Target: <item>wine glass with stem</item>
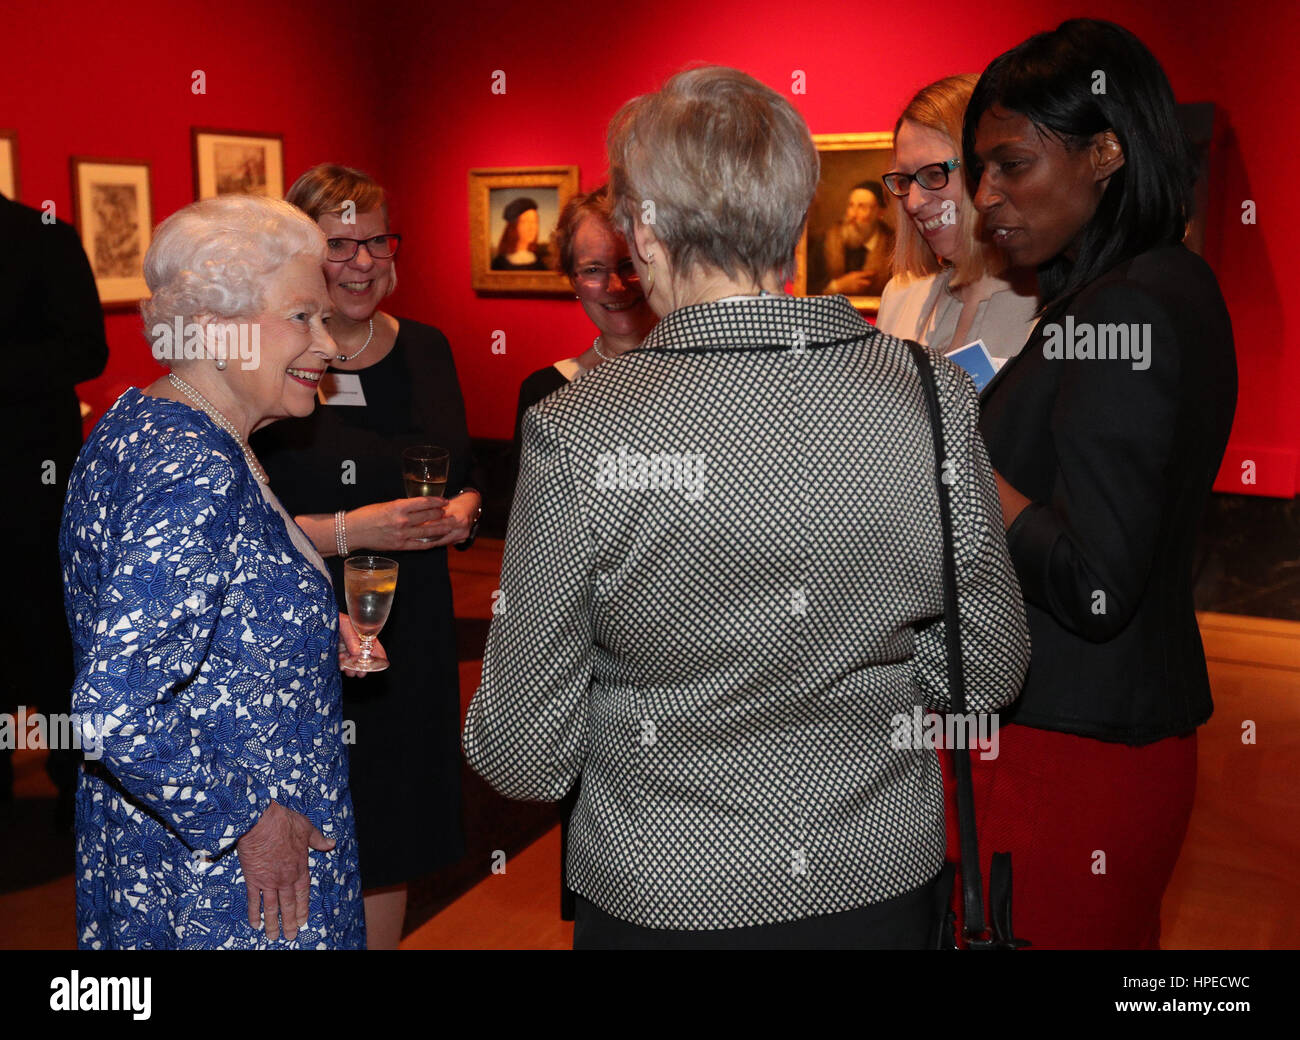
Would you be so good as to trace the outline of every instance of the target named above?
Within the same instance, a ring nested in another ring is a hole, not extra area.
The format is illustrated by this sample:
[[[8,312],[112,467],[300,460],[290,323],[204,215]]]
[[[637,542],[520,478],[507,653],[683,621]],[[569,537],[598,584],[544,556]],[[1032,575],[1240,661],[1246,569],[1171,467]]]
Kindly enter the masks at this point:
[[[349,617],[362,643],[360,656],[349,656],[345,667],[356,671],[367,672],[383,671],[389,667],[388,659],[372,656],[373,643],[386,622],[394,599],[398,570],[397,562],[389,558],[366,555],[355,555],[344,560],[345,593]]]

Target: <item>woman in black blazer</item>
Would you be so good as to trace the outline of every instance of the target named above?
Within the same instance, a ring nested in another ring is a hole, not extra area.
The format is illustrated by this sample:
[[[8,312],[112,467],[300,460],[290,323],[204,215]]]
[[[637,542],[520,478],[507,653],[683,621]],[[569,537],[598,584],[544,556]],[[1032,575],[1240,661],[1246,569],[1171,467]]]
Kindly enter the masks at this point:
[[[983,845],[1015,852],[1017,930],[1038,947],[1135,948],[1158,946],[1160,904],[1185,834],[1195,790],[1196,730],[1212,713],[1208,675],[1193,608],[1192,565],[1197,529],[1227,442],[1236,400],[1236,369],[1230,321],[1213,272],[1181,244],[1191,207],[1194,167],[1167,79],[1155,58],[1130,32],[1110,23],[1079,18],[1030,39],[998,58],[983,72],[964,117],[963,146],[987,229],[1015,266],[1036,267],[1044,301],[1041,320],[1022,353],[1005,366],[983,395],[981,425],[997,475],[1011,555],[1027,602],[1033,659],[1022,697],[1006,715],[998,761],[976,764]]]

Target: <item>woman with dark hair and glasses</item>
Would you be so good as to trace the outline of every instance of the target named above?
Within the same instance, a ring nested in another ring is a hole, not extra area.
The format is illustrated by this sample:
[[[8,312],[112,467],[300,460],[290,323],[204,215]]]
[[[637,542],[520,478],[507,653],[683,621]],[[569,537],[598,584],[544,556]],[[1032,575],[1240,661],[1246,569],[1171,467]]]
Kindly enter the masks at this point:
[[[1079,18],[1030,39],[996,59],[981,76],[964,115],[963,154],[987,228],[1013,264],[1037,270],[1043,301],[1040,321],[1023,352],[1006,364],[984,393],[981,426],[997,476],[1010,552],[1027,602],[1033,658],[1022,696],[1006,714],[998,760],[975,764],[984,847],[1014,852],[1016,931],[1039,947],[1152,948],[1158,946],[1160,904],[1188,825],[1196,779],[1196,729],[1212,714],[1211,692],[1193,607],[1192,565],[1197,529],[1226,445],[1236,401],[1236,368],[1230,319],[1211,268],[1181,244],[1191,209],[1194,167],[1167,79],[1153,55],[1131,32],[1111,23]]]
[[[459,671],[446,547],[467,548],[476,532],[481,502],[461,395],[450,345],[439,329],[378,309],[396,285],[395,258],[401,238],[391,230],[385,189],[359,170],[324,163],[305,172],[291,187],[286,198],[313,218],[326,235],[325,279],[332,306],[329,328],[339,350],[320,379],[320,406],[294,430],[273,427],[253,439],[277,493],[330,566],[341,610],[345,611],[343,561],[350,552],[372,550],[399,561],[400,579],[383,638],[392,655],[389,669],[343,685],[343,717],[355,726],[349,753],[369,948],[396,948],[401,936],[409,881],[457,860],[462,856]],[[425,444],[445,448],[450,456],[443,496],[410,498],[404,493],[403,450]]]
[[[563,359],[532,373],[522,383],[519,394],[512,453],[514,473],[518,471],[523,419],[527,410],[562,387],[567,386],[605,361],[610,360],[639,345],[658,320],[646,301],[625,238],[611,223],[607,184],[592,192],[573,196],[563,208],[555,233],[560,268],[568,277],[578,300],[598,331],[591,345],[575,357]],[[561,919],[573,920],[573,893],[567,886],[566,859],[569,819],[577,800],[578,782],[561,802]]]
[[[893,203],[897,236],[893,254],[893,276],[883,290],[876,326],[889,334],[920,343],[944,354],[979,339],[997,362],[1018,354],[1035,325],[1038,300],[1033,270],[1007,269],[1006,258],[979,233],[980,218],[967,189],[959,156],[963,114],[978,77],[968,74],[948,77],[920,89],[900,115],[894,131],[894,169],[882,177]]]

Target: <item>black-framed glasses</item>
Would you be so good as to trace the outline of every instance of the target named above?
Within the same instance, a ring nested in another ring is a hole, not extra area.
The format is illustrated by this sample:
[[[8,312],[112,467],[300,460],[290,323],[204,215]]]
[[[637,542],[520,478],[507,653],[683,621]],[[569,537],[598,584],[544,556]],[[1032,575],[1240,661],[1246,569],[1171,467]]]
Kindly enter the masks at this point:
[[[911,184],[913,180],[926,190],[937,191],[947,186],[951,172],[961,166],[961,160],[955,158],[944,161],[928,164],[919,168],[912,174],[893,171],[882,175],[882,181],[891,194],[901,198],[909,194]]]
[[[328,238],[327,243],[327,260],[335,262],[349,262],[357,256],[360,246],[364,244],[373,259],[391,259],[396,255],[401,239],[401,234],[385,234],[362,240],[347,238]]]
[[[639,278],[632,260],[628,258],[619,263],[615,269],[596,264],[590,264],[579,267],[574,274],[574,281],[586,288],[597,289],[604,288],[608,283],[610,273],[617,273],[620,281],[626,284],[639,282]]]

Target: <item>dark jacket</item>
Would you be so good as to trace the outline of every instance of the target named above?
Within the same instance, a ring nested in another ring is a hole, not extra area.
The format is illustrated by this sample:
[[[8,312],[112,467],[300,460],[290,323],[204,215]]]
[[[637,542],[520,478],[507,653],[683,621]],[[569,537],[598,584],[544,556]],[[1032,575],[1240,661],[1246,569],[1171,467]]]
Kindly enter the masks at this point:
[[[981,427],[995,469],[1032,501],[1006,534],[1027,605],[1032,642],[1032,664],[1022,696],[1004,718],[1024,725],[1138,745],[1190,731],[1210,718],[1212,704],[1205,660],[1193,607],[1193,556],[1200,521],[1227,443],[1236,401],[1237,377],[1230,320],[1215,277],[1204,261],[1181,246],[1157,248],[1116,267],[1041,321],[1022,352],[1005,366],[983,394]],[[1146,368],[1139,359],[1047,358],[1044,349],[1055,327],[1069,332],[1069,318],[1075,331],[1122,324],[1150,337]]]
[[[61,221],[43,222],[41,212],[0,196],[0,241],[6,246],[0,253],[0,340],[7,374],[1,425],[10,462],[20,462],[18,477],[26,487],[39,476],[31,467],[49,458],[57,463],[58,488],[62,488],[81,445],[81,418],[74,385],[100,376],[109,360],[103,316],[91,267],[74,227]]]

